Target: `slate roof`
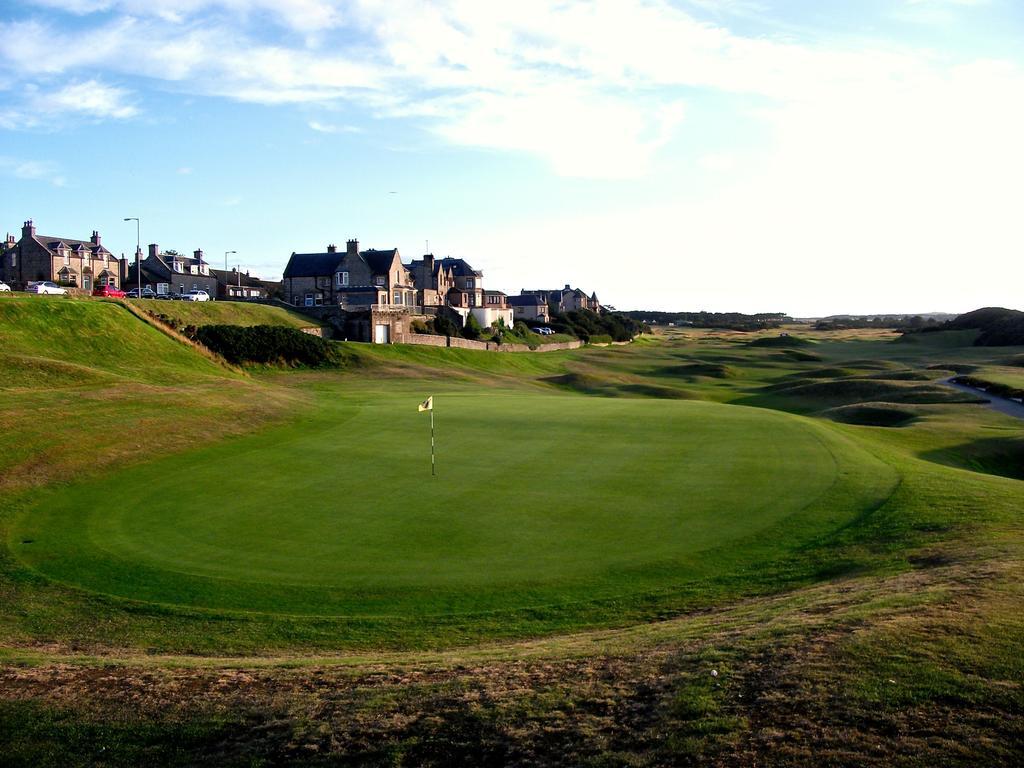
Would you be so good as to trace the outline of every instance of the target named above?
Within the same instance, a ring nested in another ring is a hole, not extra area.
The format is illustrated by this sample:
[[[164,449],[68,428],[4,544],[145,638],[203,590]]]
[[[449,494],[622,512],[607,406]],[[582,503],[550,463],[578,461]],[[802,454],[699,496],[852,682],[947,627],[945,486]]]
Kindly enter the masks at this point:
[[[283,273],[283,278],[314,277],[334,274],[336,268],[345,257],[345,253],[307,253],[301,254],[293,253]]]
[[[35,240],[53,254],[62,243],[72,249],[82,248],[100,256],[111,253],[102,245],[96,246],[90,241],[42,235],[35,235]]]
[[[535,294],[531,294],[529,295],[509,296],[507,300],[510,306],[546,306],[547,303],[542,295]]]
[[[268,281],[263,280],[243,273],[239,273],[232,270],[226,270],[210,269],[210,273],[221,283],[227,286],[233,286],[254,287],[261,288],[268,287]]]
[[[359,252],[361,257],[374,273],[387,273],[390,269],[392,263],[397,253],[397,249],[381,250],[372,249]]]
[[[446,257],[440,260],[446,270],[450,269],[455,276],[460,277],[482,277],[482,271],[473,269],[464,259],[458,258]]]

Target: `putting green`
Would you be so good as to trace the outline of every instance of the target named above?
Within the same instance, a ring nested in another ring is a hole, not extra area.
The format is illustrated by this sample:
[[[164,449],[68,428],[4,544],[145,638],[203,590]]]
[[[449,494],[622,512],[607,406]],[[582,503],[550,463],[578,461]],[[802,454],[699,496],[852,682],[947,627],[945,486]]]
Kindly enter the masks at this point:
[[[53,579],[92,591],[141,601],[212,610],[337,617],[375,621],[491,613],[556,606],[571,613],[574,606],[693,590],[713,578],[732,578],[827,537],[886,498],[896,481],[893,471],[831,426],[772,411],[700,402],[594,398],[533,392],[453,391],[436,395],[438,477],[430,477],[428,414],[415,412],[422,390],[383,381],[355,392],[333,385],[320,392],[318,406],[296,423],[124,470],[103,480],[48,491],[20,517],[9,543],[22,562]]]

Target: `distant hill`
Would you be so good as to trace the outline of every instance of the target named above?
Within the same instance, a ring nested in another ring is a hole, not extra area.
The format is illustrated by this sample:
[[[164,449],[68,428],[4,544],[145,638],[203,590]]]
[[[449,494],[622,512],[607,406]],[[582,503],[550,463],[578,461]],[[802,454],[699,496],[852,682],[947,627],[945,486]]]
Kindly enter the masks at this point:
[[[933,328],[924,331],[975,330],[981,331],[974,343],[975,346],[1005,346],[1024,345],[1024,312],[1000,307],[986,307],[964,314]]]

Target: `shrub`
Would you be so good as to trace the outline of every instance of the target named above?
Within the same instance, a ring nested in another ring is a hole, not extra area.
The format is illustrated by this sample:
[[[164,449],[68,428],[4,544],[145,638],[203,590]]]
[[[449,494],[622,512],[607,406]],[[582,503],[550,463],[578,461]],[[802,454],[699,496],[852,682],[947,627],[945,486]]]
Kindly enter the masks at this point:
[[[321,338],[290,328],[262,325],[247,327],[228,325],[207,325],[196,329],[195,339],[233,364],[277,364],[319,367],[338,365],[342,360],[332,345]]]
[[[476,318],[471,314],[469,314],[466,319],[465,324],[462,331],[462,335],[467,339],[474,340],[479,340],[483,330]]]

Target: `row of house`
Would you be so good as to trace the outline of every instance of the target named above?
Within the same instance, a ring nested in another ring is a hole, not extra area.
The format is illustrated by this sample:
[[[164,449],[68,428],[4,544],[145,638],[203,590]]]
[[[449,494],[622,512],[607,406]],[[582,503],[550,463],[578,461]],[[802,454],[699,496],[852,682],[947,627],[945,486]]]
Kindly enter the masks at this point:
[[[330,307],[348,315],[369,312],[376,316],[431,315],[446,307],[466,322],[471,315],[484,328],[500,321],[511,326],[515,320],[547,323],[552,313],[584,309],[601,312],[598,297],[567,285],[561,289],[522,290],[519,296],[508,296],[502,291],[484,288],[484,273],[461,258],[437,258],[431,253],[405,264],[397,248],[360,250],[358,240],[350,239],[342,251],[331,243],[324,252],[291,253],[281,282],[264,281],[240,270],[214,270],[199,248],[189,255],[150,244],[147,253],[137,252],[134,262],[115,256],[102,244],[98,230],[87,240],[39,235],[32,220],[24,222],[20,240],[9,234],[0,249],[0,280],[20,290],[30,282],[46,280],[87,292],[104,285],[129,289],[141,284],[159,296],[180,295],[199,289],[219,298],[248,300],[278,297],[299,308]],[[398,326],[374,322],[396,331]]]
[[[8,233],[0,250],[0,280],[17,289],[23,289],[30,282],[51,281],[63,286],[88,292],[105,285],[127,289],[140,285],[136,264],[122,257],[116,257],[103,245],[98,231],[93,231],[90,241],[37,234],[33,220],[24,222],[20,240]],[[211,268],[200,249],[187,256],[172,250],[161,251],[158,245],[150,244],[145,259],[138,252],[135,260],[141,264],[141,285],[159,295],[185,294],[192,290],[206,290],[212,297],[232,299],[265,299],[278,294],[281,283],[262,280],[237,270],[219,270]]]
[[[404,264],[397,248],[360,250],[358,240],[349,239],[343,252],[331,243],[324,252],[292,253],[283,275],[282,294],[285,301],[298,307],[333,306],[344,312],[406,312],[416,314],[434,314],[442,307],[454,310],[464,321],[471,315],[485,328],[500,320],[510,326],[516,320],[548,322],[551,313],[585,309],[598,312],[602,309],[595,292],[590,297],[579,289],[523,290],[519,296],[509,296],[503,292],[484,288],[483,273],[461,258],[436,258],[432,253]]]

